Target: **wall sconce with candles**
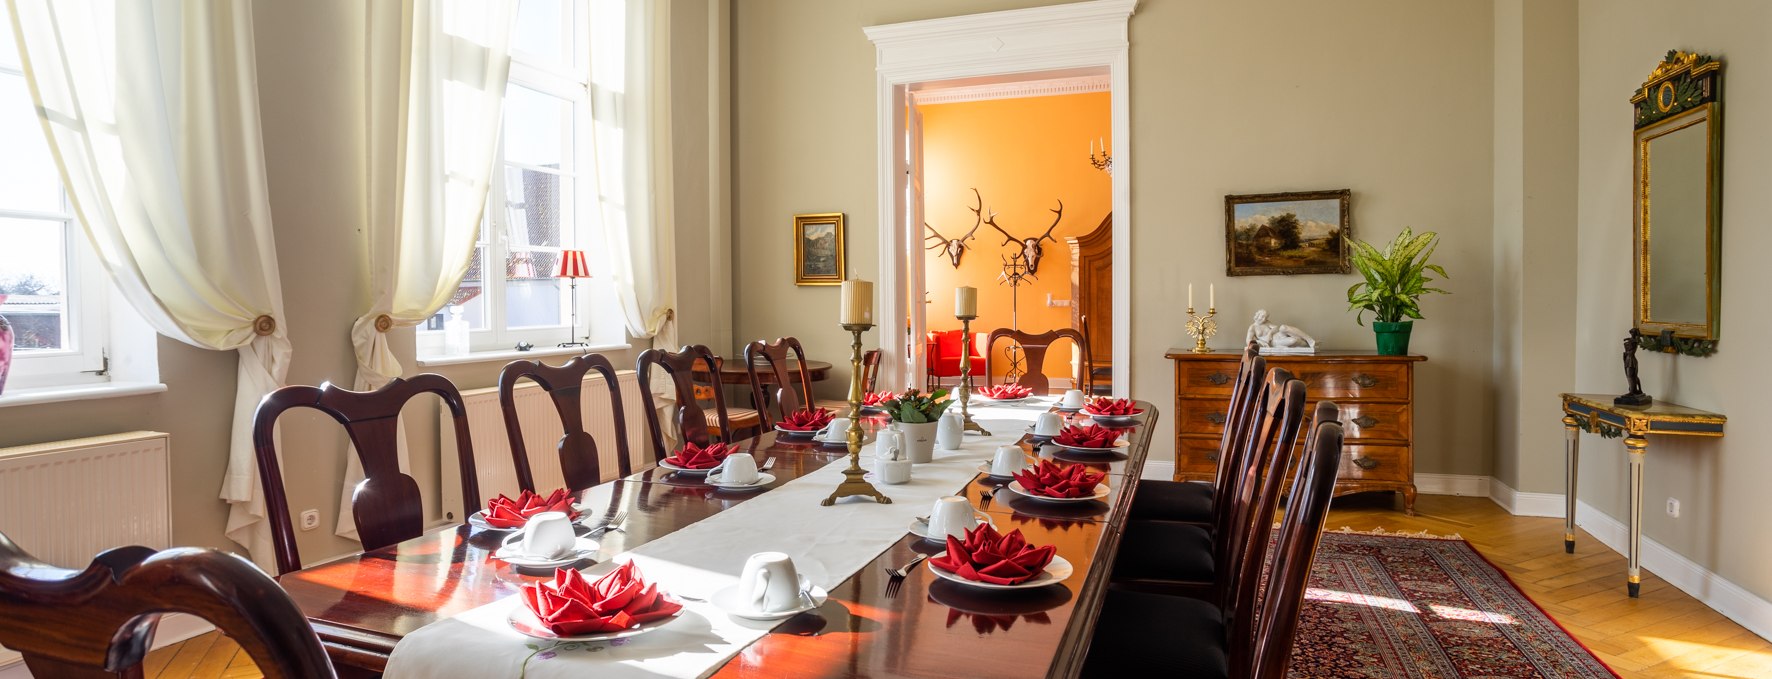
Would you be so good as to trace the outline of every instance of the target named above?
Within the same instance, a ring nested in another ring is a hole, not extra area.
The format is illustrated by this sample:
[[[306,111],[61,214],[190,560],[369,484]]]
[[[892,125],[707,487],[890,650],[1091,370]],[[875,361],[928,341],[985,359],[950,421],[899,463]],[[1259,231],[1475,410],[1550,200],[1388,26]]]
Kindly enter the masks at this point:
[[[1097,169],[1112,174],[1113,162],[1112,158],[1106,148],[1105,141],[1103,138],[1098,138],[1097,142],[1091,142],[1089,159],[1092,166]],[[1100,154],[1098,158],[1096,148],[1098,144],[1100,147]]]

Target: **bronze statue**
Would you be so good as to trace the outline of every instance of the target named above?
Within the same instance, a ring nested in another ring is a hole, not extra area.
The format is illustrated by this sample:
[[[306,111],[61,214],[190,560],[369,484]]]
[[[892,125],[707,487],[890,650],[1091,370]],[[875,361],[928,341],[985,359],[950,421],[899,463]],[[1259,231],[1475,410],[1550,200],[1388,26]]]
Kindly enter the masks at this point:
[[[1639,372],[1639,364],[1636,355],[1642,335],[1639,329],[1633,327],[1623,342],[1623,366],[1629,389],[1626,394],[1614,398],[1615,405],[1638,406],[1647,406],[1653,403],[1653,398],[1643,392]]]

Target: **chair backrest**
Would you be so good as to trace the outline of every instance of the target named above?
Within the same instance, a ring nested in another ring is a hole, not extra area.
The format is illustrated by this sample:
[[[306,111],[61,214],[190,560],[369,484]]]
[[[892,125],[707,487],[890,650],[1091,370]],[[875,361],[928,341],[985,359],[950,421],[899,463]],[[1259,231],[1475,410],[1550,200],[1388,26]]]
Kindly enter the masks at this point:
[[[435,393],[451,410],[460,469],[465,515],[477,511],[480,501],[465,407],[457,389],[447,378],[429,373],[406,379],[396,378],[376,391],[360,392],[344,389],[328,383],[320,386],[291,385],[274,391],[261,402],[254,416],[253,438],[279,574],[301,569],[273,434],[277,419],[290,408],[305,407],[324,412],[344,426],[366,476],[353,492],[352,503],[355,524],[365,550],[372,550],[424,534],[423,506],[417,481],[400,470],[398,460],[399,414],[408,401],[424,393]]]
[[[696,399],[695,372],[699,363],[707,369],[716,386],[711,390],[716,411],[719,432],[728,437],[732,430],[722,391],[718,388],[720,360],[704,345],[686,345],[676,352],[653,349],[645,350],[637,359],[638,378],[656,462],[668,455],[651,384],[654,365],[663,370],[672,380],[676,402],[673,420],[681,441],[707,445],[714,440],[703,409]]]
[[[766,428],[789,414],[811,406],[813,402],[812,382],[804,350],[795,337],[783,337],[771,342],[755,341],[744,347],[743,354],[753,394],[753,401],[760,415],[762,426]],[[759,369],[765,367],[770,371],[775,387],[774,396],[780,415],[772,418]],[[797,372],[790,373],[791,365],[798,368]],[[799,388],[797,393],[793,387],[797,381]],[[790,359],[798,363],[790,364]],[[759,365],[767,361],[767,366]]]
[[[1289,495],[1289,500],[1273,550],[1271,574],[1266,584],[1252,651],[1247,657],[1253,677],[1282,677],[1286,676],[1308,580],[1339,470],[1344,432],[1339,421],[1319,420],[1310,434]]]
[[[1059,339],[1069,339],[1075,343],[1079,351],[1081,363],[1073,387],[1088,393],[1092,391],[1089,382],[1092,378],[1093,363],[1087,338],[1083,333],[1071,328],[1060,328],[1037,334],[1032,334],[1009,328],[997,328],[989,333],[985,347],[985,380],[988,387],[991,383],[991,373],[990,364],[996,340],[1006,338],[1021,346],[1024,354],[1025,371],[1017,381],[1020,385],[1034,390],[1036,394],[1048,393],[1050,381],[1043,372],[1045,356],[1051,345]]]
[[[330,678],[336,676],[325,651],[305,616],[276,582],[244,559],[215,550],[180,548],[157,552],[145,547],[125,547],[102,552],[83,570],[64,569],[39,561],[0,534],[0,645],[21,652],[32,675],[44,678],[140,678],[156,624],[163,613],[184,613],[206,619],[239,644],[269,679]]]
[[[1246,449],[1250,430],[1248,426],[1257,401],[1255,397],[1266,376],[1266,358],[1259,355],[1259,347],[1252,341],[1246,348],[1239,365],[1239,371],[1226,409],[1214,483],[1214,497],[1229,497],[1231,481],[1235,478],[1243,459],[1242,451]],[[1214,503],[1214,525],[1224,520],[1220,515],[1229,508],[1229,503]]]
[[[1294,380],[1289,386],[1296,386],[1298,411],[1295,416],[1282,418],[1274,454],[1270,456],[1267,466],[1262,472],[1253,515],[1249,517],[1248,538],[1242,542],[1242,552],[1232,561],[1239,570],[1236,584],[1230,591],[1231,605],[1228,611],[1228,622],[1233,642],[1254,644],[1259,595],[1263,588],[1255,584],[1261,580],[1273,530],[1273,518],[1287,474],[1301,450],[1295,445],[1301,432],[1312,432],[1314,427],[1303,427],[1302,416],[1304,397],[1303,381]],[[1339,417],[1339,407],[1329,400],[1317,403],[1313,421],[1321,423],[1336,422]],[[1315,438],[1306,435],[1307,442]]]
[[[1230,570],[1216,581],[1218,603],[1234,615],[1236,588],[1250,572],[1240,558],[1249,551],[1254,543],[1267,540],[1266,525],[1271,524],[1271,516],[1277,500],[1277,482],[1267,483],[1276,465],[1281,476],[1292,457],[1306,398],[1303,383],[1283,368],[1270,368],[1260,398],[1260,409],[1251,417],[1252,434],[1237,479],[1233,481],[1232,492],[1227,498],[1232,504],[1228,526],[1219,527],[1214,543],[1214,563]]]
[[[863,368],[863,381],[864,389],[868,392],[878,391],[878,374],[880,363],[880,352],[877,348],[864,351],[862,364]]]
[[[584,427],[581,393],[585,379],[592,369],[601,375],[609,392],[618,456],[619,477],[633,473],[621,390],[613,365],[600,354],[586,354],[573,358],[561,366],[550,366],[540,361],[514,361],[504,367],[498,381],[500,405],[512,453],[518,483],[521,489],[536,491],[515,401],[515,389],[522,378],[530,378],[549,394],[561,420],[564,433],[556,445],[561,470],[567,487],[573,491],[603,483],[599,452],[594,438]]]

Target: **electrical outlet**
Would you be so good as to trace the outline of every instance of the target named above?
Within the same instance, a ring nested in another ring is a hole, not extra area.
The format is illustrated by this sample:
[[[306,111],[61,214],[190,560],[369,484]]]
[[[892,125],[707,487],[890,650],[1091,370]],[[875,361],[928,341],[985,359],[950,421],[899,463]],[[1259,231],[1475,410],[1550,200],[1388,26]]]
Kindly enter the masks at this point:
[[[320,521],[319,515],[316,509],[310,509],[300,512],[300,528],[304,531],[310,531],[319,527]]]
[[[1677,498],[1668,497],[1666,507],[1666,512],[1670,517],[1677,518],[1680,516],[1680,502]]]

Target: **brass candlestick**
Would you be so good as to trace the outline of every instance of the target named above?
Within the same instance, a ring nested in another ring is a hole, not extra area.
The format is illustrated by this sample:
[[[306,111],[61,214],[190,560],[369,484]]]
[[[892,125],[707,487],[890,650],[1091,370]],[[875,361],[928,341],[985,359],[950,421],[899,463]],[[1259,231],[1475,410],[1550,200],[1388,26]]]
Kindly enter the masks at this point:
[[[961,373],[955,392],[960,406],[963,422],[963,432],[974,432],[989,437],[991,434],[971,418],[969,412],[970,378],[970,352],[972,348],[973,338],[970,332],[970,322],[977,316],[956,316],[962,323],[962,345],[960,361]]]
[[[872,328],[872,324],[846,324],[842,327],[852,333],[852,364],[851,381],[848,399],[850,424],[847,434],[847,445],[849,452],[850,466],[842,472],[845,478],[829,497],[821,501],[821,506],[833,506],[838,499],[851,496],[867,496],[882,504],[890,504],[892,500],[864,479],[866,473],[859,464],[859,456],[863,443],[863,431],[861,423],[861,402],[863,397],[861,333]]]
[[[1193,307],[1190,305],[1187,310],[1188,318],[1185,328],[1188,334],[1196,339],[1196,344],[1191,353],[1203,354],[1212,352],[1207,346],[1207,341],[1216,334],[1217,329],[1215,318],[1216,311],[1215,307],[1209,307],[1205,315],[1196,315]]]

